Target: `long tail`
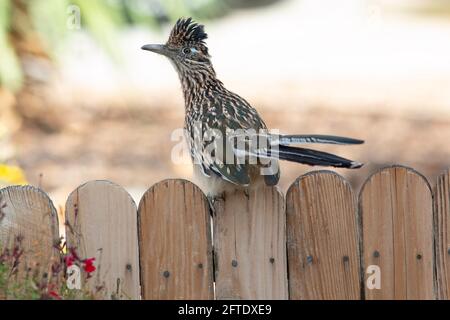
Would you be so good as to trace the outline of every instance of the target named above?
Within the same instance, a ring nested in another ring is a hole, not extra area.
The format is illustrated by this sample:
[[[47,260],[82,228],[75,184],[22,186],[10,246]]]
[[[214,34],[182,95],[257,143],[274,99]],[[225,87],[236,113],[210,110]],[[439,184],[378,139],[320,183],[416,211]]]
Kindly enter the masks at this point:
[[[344,158],[330,153],[305,148],[293,147],[289,145],[294,144],[316,143],[329,144],[352,145],[365,143],[363,140],[356,139],[345,137],[325,135],[284,135],[262,134],[257,134],[268,139],[271,147],[248,152],[237,149],[234,150],[240,154],[269,158],[276,158],[283,160],[310,165],[328,166],[355,169],[362,167],[362,163]],[[278,148],[273,148],[275,146]]]
[[[364,165],[361,163],[344,158],[328,153],[320,151],[310,149],[293,147],[288,146],[280,145],[278,151],[274,150],[269,151],[271,156],[275,156],[282,160],[305,164],[315,166],[313,165],[327,166],[356,169]]]
[[[362,140],[345,137],[325,135],[282,135],[278,137],[278,139],[273,141],[281,145],[286,145],[308,143],[334,144],[347,145],[362,144],[365,142]]]
[[[362,140],[344,137],[324,135],[280,135],[276,141],[272,140],[272,145],[277,144],[278,146],[278,150],[272,150],[269,152],[269,156],[275,156],[282,160],[300,163],[314,166],[314,165],[338,167],[355,169],[363,166],[364,164],[354,161],[329,153],[305,148],[294,147],[288,146],[292,144],[309,143],[338,144],[344,145],[361,144],[365,142]]]

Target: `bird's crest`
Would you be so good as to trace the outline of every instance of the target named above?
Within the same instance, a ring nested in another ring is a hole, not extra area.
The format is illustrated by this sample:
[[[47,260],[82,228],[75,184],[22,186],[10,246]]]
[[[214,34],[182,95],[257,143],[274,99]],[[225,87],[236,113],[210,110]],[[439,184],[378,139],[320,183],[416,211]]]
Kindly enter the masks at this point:
[[[182,46],[186,44],[201,44],[205,45],[204,40],[208,37],[204,30],[204,26],[197,23],[192,20],[192,18],[180,18],[176,23],[171,32],[168,40],[168,44],[178,46]]]

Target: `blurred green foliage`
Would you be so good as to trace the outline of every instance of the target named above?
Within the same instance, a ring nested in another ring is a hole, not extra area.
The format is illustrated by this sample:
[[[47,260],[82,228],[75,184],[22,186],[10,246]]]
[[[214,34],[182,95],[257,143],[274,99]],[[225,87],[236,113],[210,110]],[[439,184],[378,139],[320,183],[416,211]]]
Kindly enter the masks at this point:
[[[13,90],[18,89],[22,82],[22,75],[20,65],[17,57],[13,49],[10,44],[9,39],[10,14],[11,10],[10,1],[6,0],[1,0],[0,3],[0,86],[5,86]]]
[[[23,72],[20,60],[22,46],[17,44],[17,34],[21,40],[28,34],[33,34],[35,39],[39,39],[40,45],[50,58],[71,28],[69,24],[78,21],[76,16],[79,11],[80,27],[90,33],[102,47],[114,57],[118,57],[117,50],[114,46],[118,30],[131,25],[144,25],[154,28],[159,28],[162,24],[176,20],[179,16],[190,16],[203,19],[216,17],[225,13],[230,10],[225,1],[213,0],[60,0],[0,0],[0,86],[16,92],[23,84]]]

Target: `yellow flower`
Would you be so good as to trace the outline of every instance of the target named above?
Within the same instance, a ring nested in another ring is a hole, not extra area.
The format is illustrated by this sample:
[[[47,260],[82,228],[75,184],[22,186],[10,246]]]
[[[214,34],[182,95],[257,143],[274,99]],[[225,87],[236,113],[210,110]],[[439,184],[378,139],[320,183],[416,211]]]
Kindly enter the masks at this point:
[[[0,186],[15,185],[23,185],[27,184],[27,182],[24,173],[19,167],[2,164],[0,164]]]

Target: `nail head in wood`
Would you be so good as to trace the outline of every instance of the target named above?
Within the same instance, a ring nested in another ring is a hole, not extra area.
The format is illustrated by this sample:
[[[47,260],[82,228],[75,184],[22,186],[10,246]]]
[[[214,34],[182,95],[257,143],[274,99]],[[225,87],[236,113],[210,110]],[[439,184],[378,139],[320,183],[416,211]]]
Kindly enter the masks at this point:
[[[170,276],[170,272],[168,271],[164,271],[163,274],[164,277],[167,278]]]
[[[238,262],[236,260],[232,260],[232,265],[233,267],[237,267],[238,266]]]
[[[373,254],[374,257],[376,258],[380,257],[380,255],[379,251],[375,250]]]

